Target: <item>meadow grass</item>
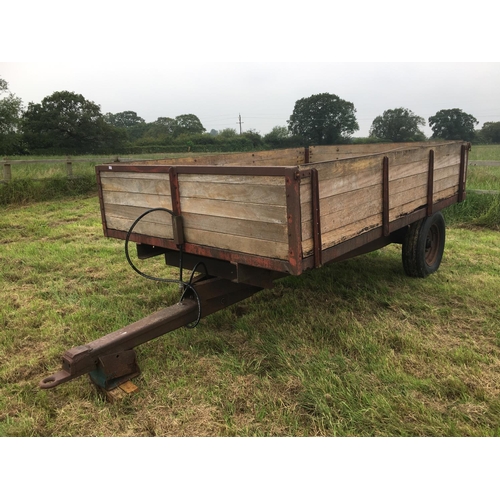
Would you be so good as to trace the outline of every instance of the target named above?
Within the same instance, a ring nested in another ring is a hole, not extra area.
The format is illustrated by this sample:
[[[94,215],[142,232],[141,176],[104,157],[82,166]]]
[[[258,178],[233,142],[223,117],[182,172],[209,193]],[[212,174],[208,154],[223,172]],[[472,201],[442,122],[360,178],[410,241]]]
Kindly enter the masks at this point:
[[[136,348],[142,373],[135,381],[140,391],[113,405],[107,404],[85,376],[50,391],[38,390],[38,381],[60,369],[60,355],[69,348],[87,343],[179,300],[177,287],[144,280],[129,268],[123,253],[123,242],[103,237],[97,197],[82,197],[17,206],[0,207],[0,273],[2,285],[0,299],[0,436],[467,436],[500,436],[500,232],[454,225],[448,229],[444,260],[439,271],[425,280],[407,278],[402,271],[400,246],[394,245],[351,260],[278,281],[274,287],[204,319],[196,329],[182,328]],[[177,270],[168,270],[160,257],[139,263],[146,272],[165,277],[177,276]]]

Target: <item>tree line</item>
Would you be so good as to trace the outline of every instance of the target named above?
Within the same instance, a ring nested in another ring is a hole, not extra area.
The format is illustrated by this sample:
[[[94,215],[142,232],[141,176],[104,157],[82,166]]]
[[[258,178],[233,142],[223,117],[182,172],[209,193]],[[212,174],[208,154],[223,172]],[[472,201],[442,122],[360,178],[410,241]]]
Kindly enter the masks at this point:
[[[159,117],[153,122],[147,122],[135,112],[130,110],[117,113],[102,113],[99,105],[74,92],[58,91],[46,97],[39,103],[30,102],[25,109],[21,100],[9,91],[7,82],[0,78],[0,155],[42,154],[96,154],[146,152],[209,151],[243,151],[248,150],[362,142],[398,142],[423,141],[427,139],[420,127],[426,124],[425,119],[404,108],[389,109],[374,119],[367,138],[352,138],[353,133],[359,130],[354,104],[329,93],[318,94],[297,100],[286,126],[276,126],[265,136],[252,129],[240,134],[231,128],[207,131],[195,114],[185,114],[174,117]],[[486,122],[480,130],[475,129],[479,122],[473,116],[457,108],[441,110],[427,120],[433,132],[431,139],[462,140],[489,143],[500,143],[500,122]]]

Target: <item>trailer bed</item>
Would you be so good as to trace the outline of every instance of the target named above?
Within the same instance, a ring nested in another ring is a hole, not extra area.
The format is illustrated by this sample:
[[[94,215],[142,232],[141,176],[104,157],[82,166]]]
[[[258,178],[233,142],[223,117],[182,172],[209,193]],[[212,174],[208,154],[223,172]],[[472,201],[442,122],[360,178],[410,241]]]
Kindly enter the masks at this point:
[[[247,266],[294,275],[369,248],[371,244],[387,244],[392,234],[411,223],[464,199],[468,144],[460,141],[453,142],[322,146],[250,153],[227,154],[164,160],[98,165],[96,169],[104,234],[109,237],[132,240],[140,245],[172,252],[178,251],[174,236],[171,214],[157,210],[147,215],[129,232],[132,225],[142,214],[153,208],[164,208],[183,219],[184,253],[242,267]]]

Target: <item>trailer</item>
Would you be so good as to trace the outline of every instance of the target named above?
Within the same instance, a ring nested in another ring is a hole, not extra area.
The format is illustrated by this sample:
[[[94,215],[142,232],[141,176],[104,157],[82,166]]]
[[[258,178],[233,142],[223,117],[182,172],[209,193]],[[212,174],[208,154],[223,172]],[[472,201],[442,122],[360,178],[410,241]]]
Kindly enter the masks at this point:
[[[461,141],[321,146],[257,152],[191,157],[157,161],[138,161],[131,164],[104,164],[96,167],[100,207],[104,236],[124,240],[126,259],[136,272],[146,278],[180,284],[182,292],[178,303],[83,346],[74,347],[62,355],[62,370],[40,381],[40,388],[49,389],[87,373],[95,384],[109,390],[139,374],[134,347],[182,326],[194,326],[204,317],[272,286],[274,281],[285,276],[298,276],[319,267],[370,252],[393,243],[402,244],[402,263],[406,275],[423,278],[439,269],[445,245],[445,225],[441,210],[465,199],[469,144]],[[161,256],[167,265],[179,268],[179,279],[164,279],[146,275],[133,262],[128,248],[135,242],[138,260]],[[191,271],[190,279],[184,280],[184,271]]]

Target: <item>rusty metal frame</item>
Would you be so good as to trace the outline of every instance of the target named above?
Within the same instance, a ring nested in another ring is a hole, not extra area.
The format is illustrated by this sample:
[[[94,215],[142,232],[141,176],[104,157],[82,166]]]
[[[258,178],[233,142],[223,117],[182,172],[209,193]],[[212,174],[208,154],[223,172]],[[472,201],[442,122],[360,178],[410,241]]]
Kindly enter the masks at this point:
[[[470,148],[470,143],[467,145],[462,145],[460,155],[459,185],[458,196],[458,202],[464,201],[466,197],[465,188],[466,165],[467,153]]]
[[[302,232],[301,217],[300,194],[300,176],[298,175],[299,169],[295,168],[287,171],[285,175],[286,199],[287,211],[288,237],[289,243],[288,261],[293,272],[292,274],[297,275],[301,273],[302,269]]]
[[[434,184],[434,150],[431,149],[429,152],[428,175],[427,186],[427,216],[431,216],[433,213],[433,206]]]
[[[136,322],[82,346],[73,347],[63,354],[61,370],[41,381],[39,387],[43,389],[50,389],[88,373],[96,384],[109,389],[132,378],[138,374],[138,369],[132,349],[176,329],[196,321],[199,314],[204,317],[247,298],[261,290],[258,286],[235,283],[221,278],[207,277],[193,284],[199,299],[195,298],[193,293],[188,293],[183,301],[154,313]]]
[[[172,190],[172,201],[174,209],[181,213],[178,175],[182,173],[227,175],[268,176],[283,176],[286,184],[287,221],[289,242],[289,260],[283,260],[263,257],[189,243],[184,243],[184,252],[198,256],[236,263],[247,266],[300,276],[306,270],[339,259],[346,254],[351,254],[355,249],[372,243],[379,239],[388,238],[395,231],[448,206],[465,199],[465,178],[466,160],[468,145],[462,145],[461,151],[459,193],[437,203],[433,203],[434,151],[429,152],[428,187],[426,205],[403,217],[391,222],[389,218],[390,201],[389,194],[389,161],[387,155],[382,159],[383,199],[382,226],[369,231],[329,248],[321,250],[321,238],[319,204],[319,193],[316,212],[314,169],[300,169],[295,166],[251,166],[155,165],[111,165],[113,171],[150,172],[169,172]],[[313,225],[314,253],[306,257],[302,256],[302,239],[300,193],[300,179],[311,177],[313,213]],[[171,250],[178,250],[173,240],[143,235],[132,234],[129,240]],[[103,209],[102,188],[98,174],[99,197],[103,222],[104,235],[124,240],[128,232],[106,228]],[[96,167],[97,172],[109,170],[107,164]],[[311,160],[308,148],[305,158]]]
[[[177,215],[183,215],[180,203],[180,191],[178,177],[181,174],[264,176],[283,177],[285,185],[286,197],[286,209],[289,244],[288,260],[283,260],[231,251],[192,243],[184,242],[184,251],[198,256],[230,261],[257,268],[295,275],[301,274],[302,249],[300,195],[300,181],[299,168],[295,166],[237,166],[175,165],[114,165],[110,167],[113,171],[128,172],[137,172],[168,173],[170,181],[173,212]],[[169,239],[131,233],[129,241],[177,251],[177,246],[173,240]],[[127,236],[127,231],[111,229],[106,226],[104,216],[104,204],[102,194],[102,185],[100,181],[100,171],[108,171],[110,166],[101,165],[96,167],[103,220],[103,228],[105,236],[124,240]]]
[[[314,168],[310,170],[311,174],[311,194],[313,235],[314,259],[314,267],[320,267],[322,264],[322,244],[321,223],[320,204],[318,171]]]
[[[387,237],[390,233],[389,222],[389,158],[384,155],[382,165],[382,219],[383,235]]]

